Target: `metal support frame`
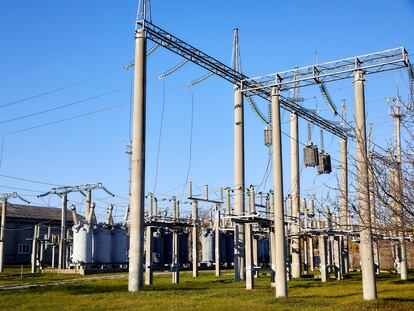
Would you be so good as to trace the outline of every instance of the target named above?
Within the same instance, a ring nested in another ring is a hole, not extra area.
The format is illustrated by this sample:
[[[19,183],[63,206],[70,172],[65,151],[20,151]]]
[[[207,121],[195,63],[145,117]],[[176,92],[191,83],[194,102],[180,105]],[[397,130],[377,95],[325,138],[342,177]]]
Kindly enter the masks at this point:
[[[243,80],[243,89],[249,90],[249,94],[243,94],[250,96],[256,95],[268,101],[271,95],[271,89],[262,87],[260,83],[255,82],[254,80],[222,63],[214,58],[199,50],[180,39],[146,20],[138,22],[145,30],[148,39],[179,55],[197,65],[234,84],[238,84]],[[308,121],[313,123],[339,137],[347,137],[347,129],[343,128],[328,120],[316,114],[311,110],[302,107],[280,95],[280,104],[282,108],[290,112],[296,113],[301,117]]]
[[[354,77],[355,70],[362,70],[365,75],[378,73],[386,71],[395,70],[409,66],[408,54],[404,47],[400,47],[386,50],[357,56],[294,69],[251,78],[243,79],[243,91],[247,93],[253,93],[263,89],[268,90],[275,86],[280,87],[280,91],[289,90],[295,87],[302,87],[346,79],[350,79]]]

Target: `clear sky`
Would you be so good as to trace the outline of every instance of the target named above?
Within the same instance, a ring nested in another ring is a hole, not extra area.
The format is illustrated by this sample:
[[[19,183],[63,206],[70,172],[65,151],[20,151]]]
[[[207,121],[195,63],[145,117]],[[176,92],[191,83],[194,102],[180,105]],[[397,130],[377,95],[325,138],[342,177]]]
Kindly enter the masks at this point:
[[[10,176],[62,185],[101,182],[120,197],[111,199],[104,193],[96,192],[99,217],[103,217],[107,203],[116,202],[116,217],[120,220],[127,201],[129,173],[125,142],[129,140],[131,71],[122,70],[123,66],[132,60],[134,51],[133,40],[137,1],[82,0],[64,1],[42,1],[2,0],[0,4],[0,137],[4,136],[3,155],[0,171],[0,192],[21,188],[18,192],[35,204],[57,206],[60,202],[55,198],[38,199],[34,196],[52,186],[4,177]],[[344,1],[167,1],[151,0],[153,23],[229,65],[232,49],[233,28],[239,27],[243,71],[250,77],[332,60],[403,46],[412,54],[414,50],[414,0]],[[194,121],[192,136],[192,156],[189,179],[194,181],[197,194],[201,185],[210,184],[212,190],[233,185],[233,86],[216,76],[191,89],[184,85],[207,72],[190,63],[161,82],[158,76],[181,61],[179,57],[161,48],[148,58],[147,161],[146,191],[154,191],[159,198],[169,198],[173,195],[181,196],[189,165],[191,105],[193,93]],[[392,137],[392,124],[384,96],[395,96],[397,85],[403,98],[407,93],[407,73],[403,70],[368,77],[366,86],[367,118],[373,123],[377,144],[385,146]],[[264,175],[268,161],[268,150],[263,143],[263,125],[246,104],[246,185],[260,185],[259,189],[267,191],[271,186],[271,176],[266,180]],[[322,194],[328,191],[324,184],[335,186],[338,170],[327,176],[316,176],[313,169],[302,169],[302,195]],[[343,98],[348,102],[348,119],[353,119],[353,82],[347,80],[327,85],[331,95],[338,108]],[[301,91],[306,107],[319,109],[323,116],[333,119],[316,86]],[[285,135],[283,145],[285,194],[289,193],[290,177],[289,140]],[[337,139],[325,132],[325,149],[335,159],[339,159]],[[15,103],[22,99],[70,85],[106,73],[104,76],[45,95]],[[163,97],[165,106],[158,164],[158,179],[155,185],[155,176]],[[77,204],[80,211],[84,210],[83,196],[72,194],[68,198]],[[307,142],[306,121],[300,121],[300,141]],[[24,131],[9,133],[68,118],[70,120]],[[288,113],[283,113],[283,131],[289,133]],[[314,127],[313,140],[319,144],[319,131]],[[266,114],[266,102],[258,101],[261,108]],[[74,119],[69,118],[97,111],[103,111]]]

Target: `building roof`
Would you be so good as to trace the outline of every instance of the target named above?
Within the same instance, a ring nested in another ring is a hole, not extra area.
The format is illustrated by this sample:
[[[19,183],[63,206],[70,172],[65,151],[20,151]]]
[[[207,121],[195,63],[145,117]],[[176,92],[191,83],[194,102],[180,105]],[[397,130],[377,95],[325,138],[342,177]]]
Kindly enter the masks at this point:
[[[12,204],[8,203],[7,207],[6,218],[12,219],[10,218],[29,221],[61,221],[61,208],[48,207],[34,206],[30,205]],[[67,214],[67,220],[69,223],[73,223],[72,211],[68,207]],[[84,217],[78,214],[78,219],[82,219]]]

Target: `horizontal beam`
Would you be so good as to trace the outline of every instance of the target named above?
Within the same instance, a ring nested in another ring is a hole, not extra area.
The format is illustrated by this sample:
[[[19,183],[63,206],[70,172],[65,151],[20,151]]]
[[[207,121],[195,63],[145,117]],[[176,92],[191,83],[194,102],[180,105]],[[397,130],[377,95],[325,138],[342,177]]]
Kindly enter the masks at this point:
[[[243,95],[248,96],[256,95],[269,102],[271,95],[270,89],[261,87],[261,84],[215,59],[155,25],[145,20],[137,23],[138,27],[144,27],[147,38],[157,44],[175,53],[180,56],[226,80],[231,83],[241,85],[243,89],[250,89],[249,93]],[[346,139],[349,133],[347,129],[340,126],[333,122],[319,116],[310,110],[300,106],[300,105],[281,96],[281,107],[290,112],[295,113],[300,117],[326,130],[339,137]]]
[[[400,69],[409,66],[408,54],[404,47],[400,47],[382,51],[323,63],[275,73],[243,80],[243,91],[248,93],[263,89],[269,89],[275,86],[280,87],[281,91],[323,83],[353,78],[356,70],[362,70],[365,75],[373,74],[387,71]]]

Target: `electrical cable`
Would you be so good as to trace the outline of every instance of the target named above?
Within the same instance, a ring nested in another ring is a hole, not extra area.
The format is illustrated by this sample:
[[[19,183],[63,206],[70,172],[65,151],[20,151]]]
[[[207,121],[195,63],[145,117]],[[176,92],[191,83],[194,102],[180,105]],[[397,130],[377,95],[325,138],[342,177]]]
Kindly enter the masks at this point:
[[[90,81],[98,79],[115,73],[123,70],[124,66],[116,69],[104,73],[99,75],[93,76],[64,86],[53,89],[43,92],[27,97],[16,100],[2,104],[0,107],[1,108],[17,104],[23,102],[27,101],[47,95],[54,93],[79,85],[86,83]]]
[[[188,164],[185,181],[181,196],[181,201],[183,198],[186,186],[188,182],[190,172],[191,168],[192,158],[192,145],[193,131],[194,111],[194,95],[193,90],[194,89],[190,88],[191,94],[191,110],[190,117],[191,115],[190,122],[190,126],[189,145],[189,157]]]
[[[66,104],[55,107],[37,112],[32,113],[13,118],[1,121],[0,120],[0,124],[8,123],[10,122],[19,120],[35,116],[54,111],[79,104],[109,95],[122,91],[129,88],[129,86],[120,88],[107,92],[103,93],[93,96],[89,97]]]
[[[125,102],[120,104],[111,106],[85,113],[66,118],[46,123],[41,124],[34,126],[20,129],[5,133],[2,137],[2,143],[0,157],[0,167],[1,167],[3,159],[3,155],[5,142],[5,137],[9,135],[27,131],[34,129],[45,127],[56,124],[72,120],[81,118],[95,114],[115,109],[129,104],[129,102]]]
[[[154,180],[153,193],[157,192],[156,191],[157,182],[158,178],[158,173],[159,161],[161,145],[162,133],[163,124],[165,108],[165,79],[162,79],[163,83],[162,85],[163,85],[162,89],[163,89],[162,103],[161,116],[159,132],[158,140],[157,155],[156,160],[155,175]]]

